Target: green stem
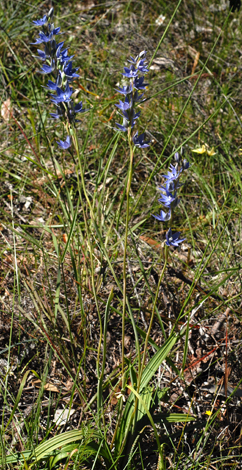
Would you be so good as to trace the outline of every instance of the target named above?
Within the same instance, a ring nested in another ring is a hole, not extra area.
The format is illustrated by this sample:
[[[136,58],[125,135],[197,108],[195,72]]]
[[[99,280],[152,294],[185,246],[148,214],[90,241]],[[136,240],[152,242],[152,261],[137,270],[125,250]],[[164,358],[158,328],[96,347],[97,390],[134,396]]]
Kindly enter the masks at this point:
[[[148,344],[149,339],[154,318],[156,309],[156,305],[158,298],[161,282],[164,276],[165,271],[168,259],[168,254],[169,252],[168,247],[165,243],[164,254],[164,264],[159,280],[157,288],[151,316],[148,330],[146,335],[144,349],[143,353],[143,357],[140,374],[139,374],[137,387],[137,391],[139,394],[140,382],[141,384],[142,375],[145,365],[146,355]]]
[[[133,159],[134,151],[132,143],[131,132],[131,127],[129,127],[128,132],[128,139],[130,151],[130,158],[128,178],[126,193],[127,198],[126,217],[125,233],[124,246],[123,270],[123,301],[122,324],[122,359],[121,357],[122,363],[122,388],[123,390],[125,385],[124,368],[124,348],[125,326],[126,304],[126,291],[127,287],[126,270],[127,243],[128,236],[129,216],[129,195],[131,187],[132,176],[133,168]]]
[[[81,190],[83,190],[84,195],[90,210],[90,218],[94,224],[94,215],[92,205],[86,190],[85,182],[84,177],[83,166],[80,157],[79,147],[76,132],[74,126],[72,129],[72,136],[75,149],[78,159],[79,163],[79,167],[81,179],[81,185],[80,185],[78,172],[77,170],[78,185],[80,189],[80,196],[81,202],[83,209],[83,215],[88,243],[90,252],[91,276],[92,285],[94,298],[95,300],[99,321],[100,327],[100,336],[98,349],[97,366],[97,372],[98,378],[100,375],[99,365],[102,337],[102,322],[99,307],[96,290],[94,275],[94,270],[92,249],[91,242],[90,229],[87,222],[87,218],[85,213]]]

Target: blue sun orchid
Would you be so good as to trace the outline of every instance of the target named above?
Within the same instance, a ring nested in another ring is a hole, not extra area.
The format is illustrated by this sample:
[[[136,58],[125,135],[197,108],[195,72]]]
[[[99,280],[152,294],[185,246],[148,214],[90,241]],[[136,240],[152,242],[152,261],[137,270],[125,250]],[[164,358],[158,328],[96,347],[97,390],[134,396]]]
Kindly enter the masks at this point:
[[[126,59],[129,60],[127,61],[133,64],[136,64],[137,60],[138,62],[139,56],[135,57],[137,58],[134,58],[131,56],[130,55],[130,59]]]
[[[117,123],[115,123],[118,128],[117,130],[122,130],[120,131],[126,132],[128,129],[129,125],[130,125],[128,120],[124,118],[123,119],[123,125],[120,124],[116,122]]]
[[[42,19],[33,21],[33,23],[37,26],[42,26],[46,24],[48,20],[47,15],[44,15],[44,17]]]
[[[165,207],[173,209],[179,204],[179,199],[177,198],[177,194],[175,190],[174,194],[166,189],[166,190],[165,194],[161,194],[161,196],[158,200],[158,202],[159,202],[165,206]]]
[[[65,65],[66,67],[66,64],[75,56],[71,55],[73,56],[68,56],[68,48],[64,49],[66,50],[60,51],[59,57],[60,63],[61,65]]]
[[[61,41],[61,42],[57,44],[56,42],[55,46],[56,52],[56,56],[59,60],[61,53],[62,53],[68,50],[68,48],[65,48],[62,52],[62,48],[64,44],[64,41]]]
[[[50,27],[50,32],[54,35],[58,35],[60,34],[58,33],[63,34],[61,33],[60,32],[60,27],[56,28],[53,27],[53,30],[52,27]]]
[[[137,103],[142,100],[142,96],[143,98],[144,94],[139,95],[137,90],[136,89],[133,93],[132,98],[132,100],[134,104]]]
[[[65,116],[65,109],[64,109],[60,107],[58,107],[56,111],[58,112],[54,113],[50,113],[50,116],[54,119],[59,119]]]
[[[58,86],[60,86],[60,84],[58,84],[54,82],[53,82],[50,80],[48,80],[46,88],[45,86],[44,88],[48,89],[46,90],[56,91]]]
[[[67,81],[67,84],[65,90],[60,89],[62,88],[57,87],[56,92],[57,92],[57,96],[53,95],[50,96],[54,98],[51,101],[56,104],[65,102],[66,103],[70,101],[71,101],[71,96],[74,90],[72,90],[74,89],[69,87],[69,83]]]
[[[131,55],[130,58],[132,60],[127,60],[131,63],[135,65],[136,69],[143,73],[147,73],[148,71],[147,67],[146,66],[146,58],[145,60],[146,51],[142,51],[139,55],[134,58]]]
[[[122,110],[120,111],[126,111],[126,110],[131,108],[132,106],[132,102],[129,102],[129,100],[127,96],[126,95],[125,102],[123,102],[120,100],[119,99],[119,104],[116,104],[114,105],[120,109]]]
[[[53,40],[45,44],[45,50],[43,51],[39,49],[37,49],[38,54],[40,55],[36,56],[42,60],[51,59],[55,58],[56,50],[57,50],[59,46],[56,42],[57,41]]]
[[[182,169],[185,170],[189,168],[190,166],[190,164],[185,158],[182,162]]]
[[[123,114],[124,114],[123,119],[123,125],[122,125],[118,123],[114,123],[118,126],[118,130],[125,132],[127,131],[130,126],[132,130],[133,126],[134,127],[136,120],[139,117],[140,113],[140,112],[133,115],[134,116],[129,117],[126,111],[124,111]]]
[[[79,69],[75,68],[72,68],[72,63],[71,61],[65,66],[64,67],[64,73],[68,80],[69,81],[74,80],[72,79],[77,78],[80,76],[75,72]]]
[[[59,140],[61,141],[57,141],[57,145],[58,144],[60,148],[64,149],[68,149],[71,145],[71,139],[69,135],[68,135],[65,141]]]
[[[83,109],[82,106],[82,102],[79,102],[79,103],[75,105],[74,109],[75,113],[83,113],[89,110],[86,109]]]
[[[146,60],[145,59],[138,61],[138,62],[136,66],[137,70],[138,70],[142,73],[147,73],[148,71],[148,69],[145,64],[146,62]]]
[[[116,129],[123,132],[127,132],[129,128],[133,128],[141,113],[139,110],[137,113],[135,109],[138,103],[142,102],[143,94],[138,93],[140,90],[144,90],[148,84],[144,82],[144,77],[138,75],[141,73],[147,73],[148,71],[146,64],[146,52],[142,51],[136,58],[131,57],[131,67],[124,67],[124,71],[123,76],[129,79],[129,84],[115,90],[125,97],[124,103],[121,99],[115,106],[120,110],[119,114],[123,117],[123,124],[116,123]],[[136,147],[145,148],[149,146],[150,141],[145,140],[145,135],[144,133],[139,136],[137,131],[133,137],[133,142]]]
[[[165,242],[167,246],[171,246],[178,247],[180,243],[187,239],[185,238],[181,239],[180,236],[180,232],[172,232],[171,228],[170,227],[168,231],[166,234],[166,242]]]
[[[183,182],[182,184],[179,180],[175,181],[171,179],[171,180],[168,179],[165,183],[165,185],[158,188],[161,192],[169,192],[171,193],[176,191],[181,187],[183,186]]]
[[[138,75],[138,71],[133,64],[130,68],[124,67],[124,73],[122,75],[127,78],[134,78]]]
[[[142,112],[135,113],[134,109],[132,108],[128,109],[130,110],[124,111],[122,113],[125,119],[128,121],[131,128],[135,125],[136,120],[137,120],[141,113]]]
[[[39,55],[37,57],[42,60],[47,60],[45,59],[49,58],[49,55],[46,54],[46,52],[39,49],[37,49],[37,51]]]
[[[171,180],[175,180],[179,179],[180,175],[182,171],[182,169],[178,170],[178,167],[176,166],[170,165],[170,171],[168,171],[167,175],[163,175],[165,178],[171,181]]]
[[[52,73],[55,69],[55,62],[53,59],[51,62],[51,65],[44,64],[41,69],[40,72],[44,74],[48,74]]]
[[[123,88],[114,89],[119,93],[125,95],[127,95],[131,93],[132,93],[132,86],[130,85],[126,86],[123,86]]]
[[[83,113],[89,110],[83,108],[82,102],[75,104],[72,98],[74,90],[68,84],[80,76],[77,73],[78,68],[74,68],[71,59],[74,57],[68,55],[69,47],[64,47],[64,41],[56,42],[56,36],[61,34],[60,27],[56,27],[52,21],[54,12],[52,7],[48,14],[38,20],[34,21],[34,24],[42,28],[34,44],[44,44],[44,50],[37,49],[40,61],[46,62],[42,66],[40,72],[44,74],[50,74],[52,78],[48,80],[47,84],[44,88],[51,92],[50,97],[52,102],[56,107],[54,111],[50,113],[51,119],[60,120],[66,124],[74,124],[79,121],[76,117],[77,113]],[[71,146],[71,141],[68,135],[65,141],[58,141],[59,148],[67,149]]]
[[[163,206],[169,209],[166,214],[162,209],[160,215],[153,215],[153,217],[162,222],[165,222],[172,219],[174,209],[176,208],[180,201],[177,196],[177,192],[179,188],[184,184],[180,182],[180,177],[183,171],[189,168],[189,162],[186,160],[181,161],[181,157],[178,151],[175,155],[175,165],[170,165],[169,170],[167,174],[162,176],[166,179],[165,185],[158,188],[161,192],[161,196],[158,200]],[[172,232],[170,227],[166,235],[166,245],[171,246],[178,247],[186,238],[180,239],[180,232]]]
[[[52,32],[45,34],[42,32],[39,33],[39,38],[37,38],[35,43],[30,43],[33,45],[44,43],[46,43],[50,42],[53,38],[54,32]]]
[[[145,133],[138,135],[138,133],[137,131],[133,138],[134,145],[137,147],[141,148],[145,148],[149,147],[150,140],[145,141]]]
[[[160,211],[160,215],[154,215],[152,216],[158,220],[158,221],[165,222],[169,220],[170,220],[171,216],[171,211],[170,209],[167,213],[162,210]]]
[[[135,89],[140,90],[144,90],[148,85],[148,83],[144,83],[144,78],[143,76],[141,77],[135,77],[133,85]]]

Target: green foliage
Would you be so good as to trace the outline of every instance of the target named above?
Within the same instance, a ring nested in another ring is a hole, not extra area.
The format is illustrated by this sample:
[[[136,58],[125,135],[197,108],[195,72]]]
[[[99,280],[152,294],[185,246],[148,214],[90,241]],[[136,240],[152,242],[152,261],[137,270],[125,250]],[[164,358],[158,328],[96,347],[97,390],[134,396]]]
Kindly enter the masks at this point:
[[[55,5],[56,18],[79,68],[80,80],[75,82],[79,97],[92,109],[77,126],[75,136],[76,154],[62,153],[55,145],[55,141],[64,138],[62,126],[49,120],[50,106],[43,88],[46,84],[33,48],[33,20],[45,14],[46,5],[2,1],[0,7],[1,122],[0,151],[1,264],[0,269],[1,322],[0,355],[0,390],[2,415],[0,433],[0,466],[4,469],[103,469],[180,468],[236,468],[241,458],[239,444],[239,414],[234,413],[235,424],[227,422],[228,432],[224,433],[225,416],[218,400],[196,401],[208,372],[232,370],[232,381],[237,384],[241,376],[241,340],[238,326],[241,321],[241,117],[240,22],[241,11],[231,14],[208,1],[142,2],[75,2]],[[149,150],[137,150],[129,173],[129,151],[126,137],[114,131],[116,92],[125,59],[147,49],[151,67],[138,131],[150,133],[152,144]],[[157,211],[157,190],[164,182],[162,176],[182,145],[192,166],[181,190],[181,207],[174,216],[173,225],[187,238],[184,251],[172,253],[165,265],[162,256],[163,227],[150,216]],[[229,306],[226,329],[215,343],[211,338],[210,328]],[[56,411],[67,412],[66,422],[56,420]],[[155,22],[161,13],[165,16],[164,25]],[[120,334],[124,319],[124,335]],[[230,414],[228,395],[226,406]]]

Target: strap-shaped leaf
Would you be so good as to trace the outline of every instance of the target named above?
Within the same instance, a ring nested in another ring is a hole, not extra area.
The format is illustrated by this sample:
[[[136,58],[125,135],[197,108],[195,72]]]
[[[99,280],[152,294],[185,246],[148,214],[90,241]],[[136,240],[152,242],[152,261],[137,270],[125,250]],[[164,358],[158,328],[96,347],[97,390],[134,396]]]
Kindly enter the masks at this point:
[[[156,353],[149,362],[144,369],[142,376],[140,387],[140,392],[147,386],[162,363],[166,358],[177,341],[177,336],[174,332],[167,340],[164,344]]]
[[[71,443],[83,440],[85,439],[85,432],[82,430],[76,430],[72,431],[68,431],[60,434],[44,442],[37,446],[31,456],[36,462],[40,460],[45,458],[58,448],[65,446]],[[93,431],[90,437],[94,437]]]

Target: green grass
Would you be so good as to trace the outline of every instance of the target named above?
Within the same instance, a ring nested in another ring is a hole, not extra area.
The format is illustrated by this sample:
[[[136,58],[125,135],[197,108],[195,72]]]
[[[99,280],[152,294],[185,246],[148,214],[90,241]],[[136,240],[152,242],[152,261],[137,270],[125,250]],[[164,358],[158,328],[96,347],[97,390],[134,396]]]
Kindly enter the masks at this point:
[[[241,405],[237,398],[208,394],[201,388],[212,376],[219,382],[228,377],[234,388],[241,383],[241,344],[241,155],[242,99],[240,53],[242,34],[240,29],[241,11],[230,15],[228,8],[215,11],[217,1],[116,2],[68,2],[54,4],[56,26],[60,26],[81,77],[73,83],[79,98],[91,112],[82,115],[76,129],[78,152],[73,156],[58,149],[55,142],[65,137],[62,125],[49,119],[50,101],[44,89],[47,77],[38,73],[40,66],[33,43],[37,33],[31,22],[47,13],[47,4],[4,2],[0,4],[1,109],[0,156],[1,261],[0,282],[0,346],[1,466],[5,469],[123,469],[238,468],[241,461],[240,438]],[[115,131],[115,121],[119,121],[115,105],[119,97],[115,91],[128,56],[137,54],[146,49],[151,68],[145,79],[149,82],[137,127],[140,133],[146,131],[153,141],[149,149],[135,151],[129,200],[128,227],[126,221],[128,210],[126,192],[129,175],[130,150],[126,136]],[[161,247],[167,228],[152,217],[159,209],[157,190],[175,154],[182,146],[191,166],[184,174],[180,205],[175,212],[172,227],[187,238],[180,251],[171,250],[166,264],[163,260]],[[211,329],[228,307],[227,320],[212,334]],[[163,25],[157,26],[156,19],[161,13],[166,17]],[[56,411],[65,413],[65,420],[57,420]],[[128,254],[124,270],[123,263],[125,249]],[[203,153],[192,152],[205,146]]]

